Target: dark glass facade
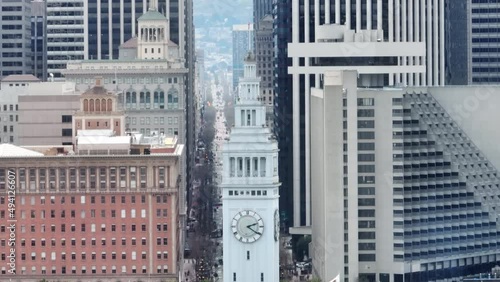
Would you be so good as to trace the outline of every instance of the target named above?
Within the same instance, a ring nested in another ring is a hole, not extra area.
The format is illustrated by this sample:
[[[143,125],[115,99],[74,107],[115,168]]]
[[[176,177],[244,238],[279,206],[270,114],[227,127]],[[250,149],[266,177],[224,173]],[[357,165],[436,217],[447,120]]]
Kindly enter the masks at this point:
[[[253,18],[254,30],[258,29],[259,22],[264,16],[272,13],[272,0],[253,0]]]
[[[143,0],[124,0],[121,8],[119,2],[113,2],[110,7],[108,1],[88,0],[88,39],[89,43],[88,50],[88,59],[118,59],[120,45],[137,34],[137,30],[132,30],[133,24],[147,9],[143,4]],[[169,11],[170,13],[168,17],[170,21],[170,39],[177,44],[179,44],[179,6],[179,0],[170,0],[170,6],[168,10],[166,6],[166,1],[159,0],[158,9],[160,13],[165,14]],[[100,48],[100,55],[98,45],[98,37],[101,41]],[[98,28],[98,16],[100,21],[100,31]],[[121,27],[121,21],[123,18],[123,30]],[[132,9],[134,9],[135,14],[133,19]],[[98,6],[100,6],[100,17],[98,11]]]
[[[46,22],[46,6],[45,2],[40,1],[38,2],[32,2],[31,19],[31,47],[33,67],[32,74],[37,77],[43,81],[47,81],[47,55]]]
[[[291,40],[292,35],[291,14],[291,1],[285,0],[273,0],[273,14],[274,22],[273,26],[274,52],[275,56],[274,61],[274,132],[277,138],[279,147],[279,175],[282,185],[280,189],[280,203],[281,219],[286,232],[288,227],[293,226],[293,145],[292,134],[293,114],[292,109],[293,105],[292,100],[292,78],[288,73],[288,68],[291,64],[291,59],[288,58],[287,49],[287,45]]]
[[[447,85],[468,85],[469,56],[468,53],[469,48],[468,31],[467,0],[447,0],[445,3],[445,25],[446,35],[445,40],[446,56],[445,60],[446,82]]]

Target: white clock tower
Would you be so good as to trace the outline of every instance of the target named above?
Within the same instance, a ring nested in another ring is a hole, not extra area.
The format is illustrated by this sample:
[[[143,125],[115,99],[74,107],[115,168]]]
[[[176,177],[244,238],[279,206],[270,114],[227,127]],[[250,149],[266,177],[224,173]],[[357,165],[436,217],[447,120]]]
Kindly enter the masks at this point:
[[[235,124],[232,130],[228,141],[224,144],[222,152],[223,162],[223,179],[221,184],[223,196],[223,276],[224,282],[279,282],[279,201],[278,148],[277,143],[266,124],[266,107],[261,101],[259,94],[260,78],[256,76],[256,63],[254,54],[249,53],[245,59],[244,77],[239,79],[239,91],[235,108]]]

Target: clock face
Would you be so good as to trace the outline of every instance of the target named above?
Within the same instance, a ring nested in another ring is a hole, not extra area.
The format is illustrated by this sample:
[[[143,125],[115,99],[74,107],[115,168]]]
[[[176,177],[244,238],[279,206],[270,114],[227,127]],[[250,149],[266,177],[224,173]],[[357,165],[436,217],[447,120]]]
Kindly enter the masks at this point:
[[[278,209],[276,209],[274,216],[274,237],[275,241],[277,241],[279,240],[280,226],[280,218]]]
[[[264,229],[264,223],[261,217],[256,212],[249,210],[241,211],[235,215],[232,221],[231,228],[235,238],[241,242],[246,243],[252,243],[258,240],[262,236]]]

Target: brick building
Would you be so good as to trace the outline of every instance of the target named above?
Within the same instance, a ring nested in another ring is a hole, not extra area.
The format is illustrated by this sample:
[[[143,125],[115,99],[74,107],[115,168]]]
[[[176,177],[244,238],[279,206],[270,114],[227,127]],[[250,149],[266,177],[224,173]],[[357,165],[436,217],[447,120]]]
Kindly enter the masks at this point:
[[[0,205],[5,208],[0,210],[0,263],[0,281],[39,281],[43,279],[63,281],[176,281],[183,254],[182,221],[179,211],[185,209],[184,184],[182,173],[184,160],[184,146],[177,143],[176,139],[159,136],[155,139],[147,139],[139,134],[127,136],[89,136],[92,130],[83,135],[80,146],[45,146],[19,147],[9,144],[0,144]],[[16,227],[15,234],[16,246],[9,246],[9,224],[10,214],[8,210],[8,180],[12,171],[15,175],[16,203],[15,211]],[[91,150],[92,146],[111,144],[116,137],[128,139],[128,147],[123,150]],[[12,247],[16,255],[16,275],[10,274],[8,262]]]

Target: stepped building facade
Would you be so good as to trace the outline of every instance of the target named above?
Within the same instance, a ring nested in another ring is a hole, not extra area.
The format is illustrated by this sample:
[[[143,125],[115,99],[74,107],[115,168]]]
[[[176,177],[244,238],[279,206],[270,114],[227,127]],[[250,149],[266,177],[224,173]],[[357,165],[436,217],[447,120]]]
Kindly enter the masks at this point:
[[[489,272],[500,260],[497,244],[500,233],[497,208],[500,195],[500,153],[496,143],[500,136],[497,129],[498,112],[493,105],[500,103],[500,87],[431,87],[364,89],[357,89],[357,73],[353,71],[326,72],[323,89],[312,88],[311,110],[312,132],[311,139],[312,163],[312,254],[314,271],[325,282],[339,276],[340,281],[451,281],[468,275]]]

